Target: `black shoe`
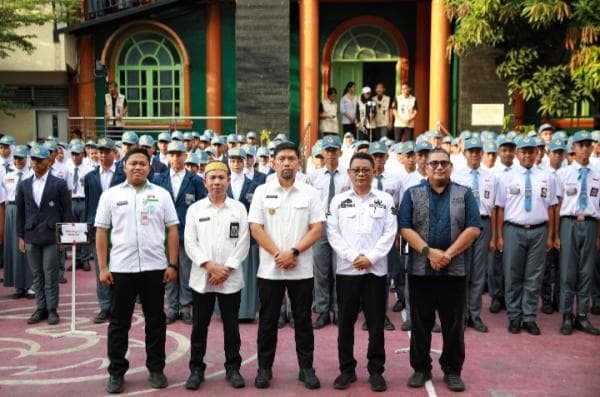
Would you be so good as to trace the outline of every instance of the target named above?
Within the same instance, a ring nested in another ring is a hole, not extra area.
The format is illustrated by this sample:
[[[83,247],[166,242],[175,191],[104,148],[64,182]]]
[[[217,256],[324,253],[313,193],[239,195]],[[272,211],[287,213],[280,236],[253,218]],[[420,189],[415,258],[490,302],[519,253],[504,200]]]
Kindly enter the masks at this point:
[[[385,380],[382,374],[371,374],[369,377],[368,381],[371,387],[371,390],[375,392],[382,392],[386,390],[387,389],[387,385]]]
[[[590,313],[596,315],[600,315],[600,303],[594,303],[591,308],[590,311]]]
[[[113,394],[117,394],[122,392],[124,389],[124,377],[122,376],[114,375],[110,375],[105,389],[107,393]]]
[[[295,323],[293,318],[292,316],[289,320],[289,324],[290,328],[294,329],[295,325]]]
[[[472,328],[479,332],[486,333],[488,332],[488,328],[482,321],[480,317],[470,317],[467,322],[467,326]]]
[[[150,386],[155,389],[162,389],[167,387],[168,386],[168,382],[166,377],[162,371],[160,372],[151,372],[149,376],[149,378]]]
[[[428,380],[431,380],[431,372],[414,372],[409,378],[407,382],[407,386],[414,388],[416,388],[423,387]]]
[[[73,270],[73,266],[69,265],[71,266],[66,267],[65,270],[65,271],[70,272]]]
[[[193,321],[192,322],[192,317],[190,312],[182,312],[181,315],[181,320],[184,324],[191,325]]]
[[[260,389],[269,388],[270,386],[270,381],[272,378],[272,373],[271,369],[267,369],[259,368],[257,371],[257,375],[254,382],[255,387]]]
[[[11,296],[13,300],[14,299],[18,299],[25,298],[27,297],[27,293],[26,289],[17,289],[17,291]]]
[[[350,371],[346,372],[342,372],[335,380],[333,385],[334,389],[343,390],[348,388],[351,384],[352,383],[356,382],[357,379],[355,371],[350,372]]]
[[[542,307],[541,309],[542,313],[547,314],[549,315],[554,313],[554,309],[551,302],[543,302]]]
[[[541,334],[541,332],[538,326],[535,321],[530,321],[532,322],[523,322],[523,327],[529,334],[534,335],[536,336]]]
[[[55,325],[59,323],[59,317],[57,313],[56,309],[51,309],[48,314],[47,323],[50,325]]]
[[[174,312],[169,312],[169,313],[166,317],[166,324],[171,324],[175,322],[179,317],[179,314]]]
[[[281,313],[279,318],[278,321],[278,328],[280,329],[284,327],[287,322],[287,321],[286,317],[284,313]]]
[[[510,320],[508,328],[508,331],[513,334],[519,334],[521,330],[521,321],[517,320]]]
[[[463,391],[465,390],[465,386],[460,376],[461,375],[453,374],[445,374],[444,377],[444,382],[446,383],[449,390],[457,392]]]
[[[60,278],[59,281],[60,284],[64,284],[67,283],[67,280],[64,276]]]
[[[401,329],[403,331],[411,331],[411,323],[410,319],[408,319],[402,324]]]
[[[493,298],[490,305],[489,310],[492,313],[499,313],[501,310],[502,305],[500,300],[497,298]]]
[[[320,388],[320,382],[317,376],[316,376],[314,368],[305,368],[300,370],[298,378],[300,381],[304,383],[305,388],[310,389],[316,389]]]
[[[35,294],[33,293],[27,292],[26,294],[26,298],[29,299],[30,299],[30,300],[35,298]]]
[[[368,327],[366,321],[367,320],[363,321],[361,328],[364,331],[368,331]]]
[[[432,327],[432,332],[439,333],[441,333],[441,326],[436,322],[435,321],[433,328]]]
[[[227,380],[233,388],[241,388],[245,387],[245,382],[238,369],[232,369],[231,370],[227,370],[226,374],[226,378]]]
[[[387,316],[385,316],[384,325],[384,329],[388,331],[393,331],[396,329],[394,325]]]
[[[577,316],[574,323],[574,328],[582,331],[592,335],[600,335],[600,330],[594,327],[585,316]]]
[[[189,390],[197,390],[202,382],[204,381],[204,370],[198,369],[197,368],[193,370],[192,371],[185,384],[185,388]]]
[[[87,272],[91,270],[91,267],[89,261],[84,261],[82,267],[84,269],[82,270]]]
[[[338,316],[336,312],[333,312],[332,319],[332,323],[335,325],[339,324],[338,323]]]
[[[37,309],[31,316],[27,321],[28,324],[35,324],[40,322],[48,318],[48,311],[45,309]]]
[[[105,322],[108,321],[109,317],[109,312],[104,310],[101,310],[96,316],[94,319],[94,323],[96,324],[100,324]]]
[[[572,334],[573,330],[573,318],[571,314],[564,314],[563,317],[563,322],[560,329],[560,333],[564,335],[568,335]]]
[[[320,313],[317,319],[312,325],[313,329],[320,329],[331,323],[331,320],[328,312],[324,313]]]
[[[398,300],[394,305],[392,309],[393,312],[401,312],[404,308],[405,306],[403,301]]]

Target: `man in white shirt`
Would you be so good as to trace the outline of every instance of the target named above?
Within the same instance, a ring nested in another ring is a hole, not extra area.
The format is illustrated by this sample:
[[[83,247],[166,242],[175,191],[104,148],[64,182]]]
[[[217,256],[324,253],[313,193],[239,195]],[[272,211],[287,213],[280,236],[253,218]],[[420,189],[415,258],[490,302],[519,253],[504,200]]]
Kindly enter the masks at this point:
[[[145,345],[147,354],[146,365],[150,373],[149,381],[152,388],[166,388],[168,383],[163,371],[165,364],[166,325],[164,307],[165,284],[176,280],[179,242],[177,226],[179,222],[173,201],[166,190],[147,181],[150,170],[150,159],[147,151],[141,148],[134,148],[129,151],[124,159],[125,181],[111,188],[101,196],[95,221],[96,233],[96,245],[101,282],[111,286],[110,324],[108,328],[108,357],[110,361],[108,368],[110,376],[106,388],[107,393],[121,393],[124,387],[124,375],[130,365],[126,357],[128,346],[128,335],[136,299],[139,294],[146,323]],[[110,262],[108,258],[108,237],[109,229],[111,245]],[[167,263],[166,250],[170,258]]]
[[[277,337],[277,324],[283,296],[287,290],[293,308],[292,312],[295,322],[295,332],[296,348],[300,368],[299,379],[309,389],[320,388],[320,382],[315,373],[313,366],[314,339],[311,321],[311,308],[313,288],[313,257],[310,248],[321,237],[325,215],[325,209],[316,189],[295,179],[300,161],[299,151],[296,145],[290,142],[283,142],[276,147],[274,153],[277,178],[257,188],[253,198],[248,217],[252,234],[260,246],[260,265],[257,273],[260,305],[258,336],[258,361],[259,367],[255,382],[256,388],[269,388],[272,375],[272,367],[275,356]]]
[[[333,313],[333,323],[337,324],[337,302],[335,292],[335,280],[330,278],[335,277],[335,262],[334,253],[328,241],[326,230],[323,230],[322,237],[313,245],[313,251],[315,290],[315,308],[319,315],[312,328],[320,329],[331,323],[330,311]],[[329,204],[335,195],[350,189],[350,181],[346,172],[339,164],[341,142],[338,136],[327,135],[322,140],[322,153],[324,157],[324,167],[315,171],[309,175],[307,183],[315,188],[319,193],[321,201],[327,205],[329,211]],[[333,284],[333,292],[329,289]]]
[[[352,182],[352,189],[335,196],[331,202],[327,225],[329,241],[335,251],[337,264],[336,275],[339,313],[338,340],[338,351],[340,375],[334,380],[334,389],[347,389],[356,379],[356,361],[353,356],[354,334],[354,326],[359,312],[362,306],[369,332],[368,359],[369,382],[373,391],[380,392],[386,390],[387,386],[383,376],[385,360],[384,337],[385,301],[387,293],[388,254],[393,245],[397,231],[396,215],[393,211],[396,205],[392,197],[384,191],[372,187],[374,164],[373,158],[367,153],[356,153],[351,160],[348,174]]]
[[[71,193],[72,209],[74,221],[85,223],[85,196],[84,181],[85,175],[93,169],[83,164],[84,148],[80,143],[75,143],[70,146],[71,160],[68,165],[68,177],[71,181],[72,189]],[[66,270],[71,270],[81,268],[85,271],[90,271],[91,269],[89,261],[90,259],[89,246],[83,245],[77,250],[78,258],[72,258],[71,267]]]
[[[467,325],[479,332],[487,332],[488,328],[481,319],[482,295],[485,288],[488,253],[495,251],[495,209],[494,205],[496,184],[494,175],[481,167],[483,144],[479,138],[473,137],[467,140],[464,147],[465,151],[466,167],[454,169],[451,178],[453,182],[470,188],[477,202],[481,219],[482,228],[478,237],[470,248],[471,262],[470,270],[467,276],[467,308],[468,318]]]
[[[192,262],[190,281],[193,299],[193,326],[191,336],[190,370],[191,374],[186,383],[186,389],[196,390],[204,380],[204,372],[206,368],[204,361],[207,345],[207,335],[216,300],[218,302],[223,323],[226,378],[235,389],[245,387],[245,382],[239,371],[242,359],[239,352],[241,344],[238,320],[241,298],[241,290],[244,286],[242,265],[248,254],[250,238],[246,209],[242,203],[226,196],[230,178],[228,167],[224,162],[215,161],[207,165],[205,173],[208,197],[193,204],[188,208],[185,230],[185,249]]]

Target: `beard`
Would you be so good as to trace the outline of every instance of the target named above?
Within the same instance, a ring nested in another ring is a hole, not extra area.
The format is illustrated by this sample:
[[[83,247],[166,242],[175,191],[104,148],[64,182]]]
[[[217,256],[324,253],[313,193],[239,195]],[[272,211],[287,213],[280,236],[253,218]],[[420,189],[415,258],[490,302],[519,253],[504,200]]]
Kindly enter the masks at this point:
[[[294,175],[292,170],[283,170],[281,175],[283,179],[289,180],[294,178],[293,177]]]

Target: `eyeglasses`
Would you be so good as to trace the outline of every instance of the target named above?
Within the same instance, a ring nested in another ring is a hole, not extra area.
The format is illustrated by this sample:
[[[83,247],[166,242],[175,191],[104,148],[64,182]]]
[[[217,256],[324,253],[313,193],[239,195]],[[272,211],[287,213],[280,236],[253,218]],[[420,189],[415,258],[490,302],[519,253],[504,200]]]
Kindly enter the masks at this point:
[[[432,169],[436,169],[441,166],[443,170],[444,169],[447,169],[451,164],[451,162],[447,160],[438,161],[434,160],[427,163]]]
[[[351,168],[350,170],[352,173],[357,175],[362,173],[363,174],[367,175],[371,173],[372,171],[372,169],[368,168]]]

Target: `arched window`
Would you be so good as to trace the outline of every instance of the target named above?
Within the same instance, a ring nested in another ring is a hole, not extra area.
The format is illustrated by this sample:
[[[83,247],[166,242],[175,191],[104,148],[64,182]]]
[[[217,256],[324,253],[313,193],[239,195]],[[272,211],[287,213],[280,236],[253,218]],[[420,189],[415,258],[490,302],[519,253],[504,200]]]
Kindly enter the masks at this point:
[[[121,91],[127,97],[128,107],[128,116],[154,117],[161,116],[178,116],[182,114],[184,90],[182,56],[172,41],[168,38],[156,32],[140,32],[132,35],[123,42],[117,57],[115,76]]]
[[[335,44],[332,56],[332,61],[362,61],[385,60],[394,60],[400,57],[399,49],[393,36],[386,30],[376,26],[366,25],[361,25],[348,30],[341,35]]]

